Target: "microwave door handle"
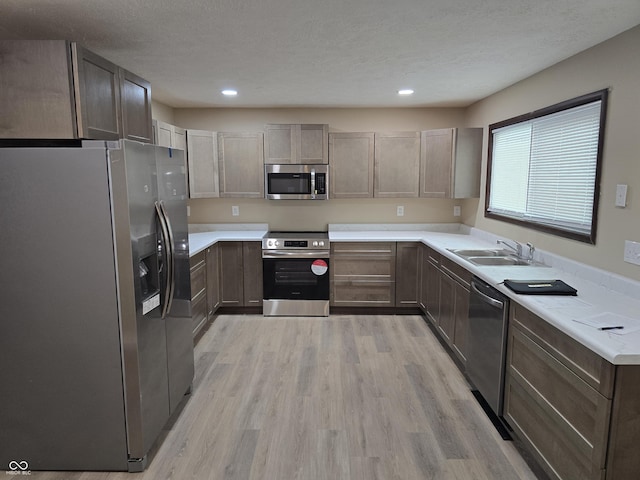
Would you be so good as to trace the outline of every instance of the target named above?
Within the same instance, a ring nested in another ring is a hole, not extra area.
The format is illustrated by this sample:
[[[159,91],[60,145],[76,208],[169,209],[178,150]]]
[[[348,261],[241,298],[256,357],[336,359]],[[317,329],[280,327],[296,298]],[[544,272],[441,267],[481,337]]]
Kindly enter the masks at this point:
[[[312,199],[315,198],[316,193],[316,174],[315,169],[311,169],[310,173],[311,179],[311,185],[310,194]]]

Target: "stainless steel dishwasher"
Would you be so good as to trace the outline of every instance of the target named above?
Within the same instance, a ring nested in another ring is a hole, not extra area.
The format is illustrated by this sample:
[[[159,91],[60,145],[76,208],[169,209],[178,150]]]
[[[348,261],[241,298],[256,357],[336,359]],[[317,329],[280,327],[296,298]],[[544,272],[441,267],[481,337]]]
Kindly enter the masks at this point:
[[[469,325],[467,341],[468,349],[467,353],[466,372],[468,379],[477,390],[497,417],[501,417],[503,412],[504,377],[509,303],[509,299],[484,281],[474,276],[471,283],[471,288],[469,310]]]

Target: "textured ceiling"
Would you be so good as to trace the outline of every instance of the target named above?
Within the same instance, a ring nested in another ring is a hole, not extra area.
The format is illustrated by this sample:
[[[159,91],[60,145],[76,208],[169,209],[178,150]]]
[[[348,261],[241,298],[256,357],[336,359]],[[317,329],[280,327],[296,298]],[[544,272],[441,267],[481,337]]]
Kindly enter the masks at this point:
[[[628,29],[640,23],[640,0],[234,0],[0,0],[0,39],[68,39],[77,41],[104,57],[152,81],[153,98],[174,107],[336,107],[465,106]],[[219,91],[230,86],[240,92],[236,98],[224,98]],[[416,93],[410,97],[399,97],[396,93],[399,88],[413,88]]]

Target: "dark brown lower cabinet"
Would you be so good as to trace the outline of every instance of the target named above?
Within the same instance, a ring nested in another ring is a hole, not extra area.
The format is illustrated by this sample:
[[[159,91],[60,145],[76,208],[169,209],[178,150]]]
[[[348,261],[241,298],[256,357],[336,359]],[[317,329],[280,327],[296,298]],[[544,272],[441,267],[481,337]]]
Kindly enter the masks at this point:
[[[640,439],[640,365],[615,366],[515,302],[512,301],[509,324],[504,416],[519,438],[552,479],[605,479],[610,480],[638,478],[640,470],[640,457],[637,453],[637,446]]]
[[[220,261],[220,273],[221,283],[220,287],[221,297],[221,306],[225,307],[230,306],[243,306],[244,300],[243,250],[243,242],[221,242],[219,255]]]
[[[221,242],[219,255],[220,263],[221,295],[221,305],[227,307],[261,307],[263,294],[262,281],[262,271],[261,242],[243,242]]]
[[[262,252],[262,247],[261,242],[243,242],[243,305],[249,307],[261,307],[263,303]]]
[[[440,313],[440,272],[439,268],[441,255],[431,248],[423,245],[421,253],[421,267],[420,306],[429,321],[434,325],[438,325]]]
[[[203,251],[190,258],[191,301],[192,315],[192,329],[195,336],[205,323],[208,317],[207,294],[207,269],[205,252]]]
[[[469,309],[470,285],[472,274],[464,268],[443,256],[440,262],[440,313],[438,326],[457,358],[464,364],[466,360],[466,339],[469,320]]]
[[[195,338],[205,325],[208,320],[212,319],[220,304],[219,244],[215,244],[196,254],[190,257],[191,291],[191,305],[192,311],[193,333]]]
[[[208,318],[211,319],[221,304],[220,288],[219,249],[219,243],[206,248],[207,284],[207,296]]]
[[[420,285],[420,252],[421,244],[416,242],[397,242],[396,247],[396,307],[419,307]]]
[[[394,307],[396,303],[396,242],[332,242],[331,247],[331,267],[330,272],[331,278],[330,305],[338,307]]]
[[[451,348],[455,356],[464,364],[466,360],[466,338],[468,326],[469,288],[472,274],[468,271],[429,247],[422,245],[421,252],[420,291],[420,307],[428,319],[436,328],[441,337]]]
[[[439,315],[436,325],[439,332],[448,345],[452,345],[455,326],[455,280],[441,271],[439,273],[440,286],[439,307]]]

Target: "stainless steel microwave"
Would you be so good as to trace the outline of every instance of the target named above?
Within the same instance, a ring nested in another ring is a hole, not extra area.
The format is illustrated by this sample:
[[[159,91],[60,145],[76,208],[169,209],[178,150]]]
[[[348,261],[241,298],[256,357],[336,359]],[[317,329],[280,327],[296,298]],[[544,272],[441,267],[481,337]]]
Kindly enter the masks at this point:
[[[316,165],[302,164],[271,165],[265,165],[265,195],[266,199],[281,200],[289,199],[294,200],[325,200],[329,198],[328,191],[328,165],[324,164],[314,164]]]

